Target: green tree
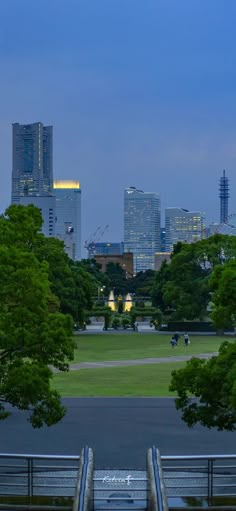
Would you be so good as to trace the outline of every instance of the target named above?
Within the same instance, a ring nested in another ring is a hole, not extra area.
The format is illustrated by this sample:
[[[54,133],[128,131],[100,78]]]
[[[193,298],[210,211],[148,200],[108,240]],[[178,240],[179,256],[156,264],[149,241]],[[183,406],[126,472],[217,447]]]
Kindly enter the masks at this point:
[[[32,252],[20,246],[10,246],[0,243],[0,394],[0,418],[6,418],[9,414],[4,405],[7,402],[22,410],[27,410],[31,413],[29,420],[34,427],[40,427],[44,424],[51,425],[59,421],[65,415],[65,410],[61,403],[59,394],[51,388],[52,371],[49,365],[63,371],[68,370],[68,361],[73,359],[74,342],[72,335],[72,322],[69,316],[63,315],[56,310],[57,302],[53,298],[48,277],[48,265],[44,262],[40,262]],[[52,312],[52,302],[54,311]]]
[[[10,413],[4,408],[4,403],[9,402],[14,406],[30,412],[30,421],[34,427],[39,427],[45,424],[50,425],[55,423],[63,417],[65,410],[61,403],[59,394],[51,389],[52,370],[51,366],[63,371],[68,370],[68,361],[73,359],[74,343],[72,332],[72,319],[69,315],[61,314],[59,298],[52,291],[53,286],[49,279],[50,265],[45,256],[47,240],[40,231],[42,226],[42,217],[39,209],[32,205],[25,207],[21,205],[11,205],[0,218],[0,373],[0,418],[6,418]]]
[[[40,230],[42,227],[42,216],[39,209],[32,205],[26,207],[22,205],[11,205],[0,218],[0,244],[17,246],[28,250],[33,251],[44,237]]]
[[[109,280],[109,285],[110,289],[114,290],[115,295],[120,294],[122,295],[128,292],[128,280],[126,277],[126,273],[124,269],[117,263],[116,264],[111,262],[109,262],[106,267],[106,271],[105,274],[106,276]]]
[[[211,316],[216,328],[224,331],[224,329],[236,324],[236,264],[235,260],[231,260],[223,265],[216,266],[211,276],[210,283],[212,294],[211,298],[213,303]]]
[[[219,355],[207,360],[192,358],[183,369],[172,372],[172,376],[170,390],[177,392],[176,408],[181,411],[182,418],[190,428],[198,423],[209,428],[216,428],[219,430],[228,430],[232,431],[236,429],[236,343],[231,343],[226,342],[221,345]]]
[[[62,313],[69,314],[73,317],[74,322],[83,326],[86,310],[91,310],[93,303],[93,297],[97,288],[96,278],[86,270],[84,266],[77,262],[70,260],[64,250],[63,242],[57,239],[44,237],[38,244],[35,252],[39,260],[47,262],[49,269],[49,279],[51,283],[51,291],[58,297],[60,304],[60,310]]]
[[[156,275],[156,272],[153,270],[147,270],[143,272],[138,272],[134,278],[128,279],[128,290],[130,293],[134,293],[137,297],[147,297],[151,298],[152,291]]]
[[[69,314],[73,317],[74,322],[84,324],[85,311],[91,309],[93,302],[93,298],[97,290],[97,278],[105,279],[104,275],[90,260],[87,262],[75,262],[69,259],[64,250],[64,245],[62,241],[54,238],[46,238],[40,231],[42,224],[42,217],[39,209],[32,205],[26,207],[21,205],[11,205],[0,218],[0,243],[16,246],[30,251],[35,254],[38,260],[48,264],[48,273],[50,284],[50,288],[54,296],[58,298],[59,309],[62,313]]]
[[[178,243],[174,248],[170,264],[164,263],[157,274],[153,289],[153,304],[159,307],[163,312],[172,311],[172,319],[178,320],[191,319],[203,319],[207,314],[207,308],[211,298],[211,290],[210,277],[212,273],[217,266],[223,266],[235,258],[236,254],[236,239],[232,236],[215,235],[206,240],[202,240],[196,243],[188,244]]]
[[[165,312],[168,308],[164,300],[164,295],[165,287],[170,280],[170,268],[166,261],[163,261],[163,262],[160,269],[156,274],[152,289],[152,302],[153,306],[160,308],[162,312]]]

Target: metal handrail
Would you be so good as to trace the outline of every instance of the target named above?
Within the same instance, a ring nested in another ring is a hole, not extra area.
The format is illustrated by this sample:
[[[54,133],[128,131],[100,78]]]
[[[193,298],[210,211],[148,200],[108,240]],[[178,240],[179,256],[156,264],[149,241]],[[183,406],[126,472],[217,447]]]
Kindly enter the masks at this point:
[[[82,469],[80,484],[80,489],[78,507],[78,511],[84,511],[85,503],[85,497],[87,478],[89,459],[89,448],[86,446],[84,450],[84,461]]]
[[[49,459],[55,460],[53,459],[64,460],[73,460],[77,461],[80,460],[80,455],[50,455],[44,454],[40,455],[36,454],[22,454],[4,453],[0,453],[0,459],[3,458],[26,459],[30,458],[37,459],[46,459],[51,460]]]
[[[29,497],[36,495],[73,497],[75,485],[80,459],[80,455],[66,455],[28,454],[0,453],[0,474],[1,478],[0,487],[0,495],[23,495]]]
[[[81,458],[80,471],[79,471],[73,505],[73,511],[89,511],[91,507],[92,498],[93,492],[93,450],[86,446],[82,451]]]
[[[221,455],[212,454],[210,455],[193,455],[161,456],[165,483],[168,497],[205,497],[211,499],[216,496],[236,495],[236,454],[219,454]],[[235,465],[231,462],[235,460]],[[227,492],[230,488],[231,493]]]
[[[165,461],[192,460],[209,460],[228,459],[236,459],[236,454],[219,455],[215,454],[216,455],[173,455],[175,456],[169,455],[161,455],[161,460]]]

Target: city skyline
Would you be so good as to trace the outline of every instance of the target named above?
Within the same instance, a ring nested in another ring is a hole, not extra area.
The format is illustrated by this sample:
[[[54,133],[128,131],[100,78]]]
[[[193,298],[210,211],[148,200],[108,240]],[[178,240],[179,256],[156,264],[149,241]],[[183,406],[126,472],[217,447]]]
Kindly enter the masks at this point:
[[[218,183],[224,167],[230,180],[229,214],[233,214],[236,191],[236,148],[235,144],[236,130],[236,72],[234,64],[236,47],[234,24],[236,5],[234,1],[228,0],[226,9],[224,2],[217,0],[207,2],[162,0],[157,3],[152,1],[94,0],[42,1],[34,6],[27,0],[9,0],[0,5],[0,23],[2,38],[2,68],[0,90],[2,101],[0,124],[0,210],[4,211],[10,202],[11,172],[11,123],[28,124],[38,120],[54,127],[54,179],[64,179],[71,177],[80,181],[83,191],[83,240],[100,225],[110,224],[109,240],[115,241],[123,238],[122,194],[125,188],[131,186],[160,193],[162,208],[162,225],[166,206],[205,211],[208,224],[219,219]],[[36,23],[41,25],[41,31],[34,30]]]

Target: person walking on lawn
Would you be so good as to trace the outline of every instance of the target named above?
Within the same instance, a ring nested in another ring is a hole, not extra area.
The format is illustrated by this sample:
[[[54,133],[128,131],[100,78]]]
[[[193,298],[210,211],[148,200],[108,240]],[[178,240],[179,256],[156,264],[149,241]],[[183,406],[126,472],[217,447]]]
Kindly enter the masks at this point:
[[[186,332],[185,331],[184,338],[185,346],[188,346],[190,343],[189,334]]]

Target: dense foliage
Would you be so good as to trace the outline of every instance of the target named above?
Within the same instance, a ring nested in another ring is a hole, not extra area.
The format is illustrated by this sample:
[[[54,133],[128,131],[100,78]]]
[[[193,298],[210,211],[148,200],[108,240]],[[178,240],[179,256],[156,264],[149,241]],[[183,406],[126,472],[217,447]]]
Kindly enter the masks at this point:
[[[91,306],[91,297],[93,293],[93,278],[76,264],[72,264],[64,252],[63,245],[59,240],[45,238],[40,232],[42,221],[40,211],[33,206],[12,205],[0,218],[0,404],[0,418],[6,418],[10,413],[5,404],[8,403],[23,410],[28,410],[30,414],[29,419],[34,427],[40,427],[44,424],[51,425],[60,420],[65,413],[58,393],[51,389],[52,366],[63,371],[68,370],[68,362],[73,359],[74,344],[73,335],[73,321],[80,316],[82,309]]]
[[[169,265],[164,261],[159,272],[157,272],[152,292],[152,296],[153,304],[157,306],[165,313],[171,313],[171,320],[183,320],[204,319],[208,314],[210,303],[213,308],[212,318],[217,325],[219,324],[223,327],[229,324],[233,318],[233,311],[231,302],[231,310],[226,304],[235,287],[233,278],[229,277],[234,271],[234,263],[236,255],[236,237],[232,236],[214,235],[208,239],[200,241],[196,243],[188,244],[177,243]],[[220,312],[221,322],[217,321]]]
[[[219,430],[236,430],[236,342],[230,343],[225,342],[220,346],[219,355],[207,360],[193,358],[189,361],[184,368],[173,372],[170,390],[177,391],[176,408],[182,412],[182,418],[187,424],[190,427],[198,423],[209,428],[215,427]]]
[[[163,307],[170,307],[176,318],[184,319],[201,318],[210,313],[216,329],[224,331],[227,327],[236,325],[236,237],[216,235],[208,239],[191,245],[178,245],[169,266],[163,266],[160,273],[157,277],[153,292],[155,298],[161,297]],[[215,427],[220,430],[236,430],[236,344],[234,340],[232,343],[223,343],[218,355],[209,360],[191,359],[182,370],[173,371],[170,390],[177,392],[176,407],[181,411],[183,419],[190,427],[198,423],[210,428]]]

